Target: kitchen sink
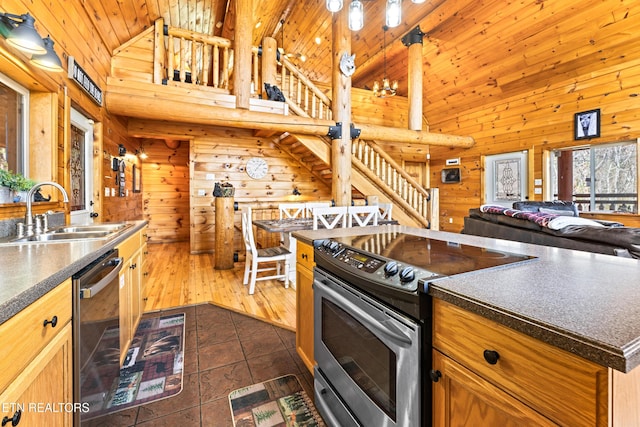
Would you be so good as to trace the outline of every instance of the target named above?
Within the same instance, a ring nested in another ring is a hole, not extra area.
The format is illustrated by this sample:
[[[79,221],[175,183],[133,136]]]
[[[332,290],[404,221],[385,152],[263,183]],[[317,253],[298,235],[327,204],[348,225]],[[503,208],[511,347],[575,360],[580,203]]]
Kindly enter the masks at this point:
[[[62,226],[51,229],[44,233],[12,239],[8,244],[18,244],[34,242],[63,242],[102,239],[106,240],[116,236],[121,232],[133,226],[133,224],[117,223],[101,223],[97,224],[91,224],[72,226]]]

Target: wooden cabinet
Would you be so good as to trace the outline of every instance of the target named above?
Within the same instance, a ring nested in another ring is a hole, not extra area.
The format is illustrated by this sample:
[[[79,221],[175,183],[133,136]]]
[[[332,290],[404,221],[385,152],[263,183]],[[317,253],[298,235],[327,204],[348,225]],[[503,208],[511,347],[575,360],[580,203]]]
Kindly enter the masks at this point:
[[[566,425],[577,426],[640,425],[640,412],[636,403],[640,395],[640,368],[625,374],[599,365],[448,303],[435,298],[433,317],[433,365],[431,374],[439,377],[433,384],[433,426],[488,425]]]
[[[146,226],[144,229],[131,236],[118,246],[119,256],[123,257],[123,267],[119,277],[120,319],[120,343],[121,351],[120,362],[123,362],[134,335],[143,311],[143,294],[145,287],[144,262],[146,258]]]
[[[297,352],[311,373],[313,374],[314,358],[313,328],[314,320],[313,293],[313,247],[310,245],[298,240],[296,254],[296,348]]]
[[[1,408],[0,419],[20,417],[20,425],[54,426],[71,426],[73,421],[73,394],[71,306],[72,302],[71,283],[70,278],[0,326],[0,333],[4,339],[3,356],[0,360],[0,383],[3,391],[0,395]],[[10,420],[7,425],[12,425]]]

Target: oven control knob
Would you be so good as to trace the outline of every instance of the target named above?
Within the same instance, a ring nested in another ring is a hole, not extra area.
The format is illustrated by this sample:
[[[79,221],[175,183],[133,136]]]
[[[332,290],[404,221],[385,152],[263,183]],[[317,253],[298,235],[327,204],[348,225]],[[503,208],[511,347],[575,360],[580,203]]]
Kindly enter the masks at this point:
[[[409,266],[407,266],[400,271],[400,279],[401,283],[405,283],[413,281],[415,278],[415,272],[413,267]]]
[[[391,277],[397,274],[399,270],[398,263],[395,261],[390,261],[385,265],[384,270],[385,277]]]
[[[330,252],[335,253],[338,251],[339,247],[339,243],[335,241],[330,241],[329,248]]]

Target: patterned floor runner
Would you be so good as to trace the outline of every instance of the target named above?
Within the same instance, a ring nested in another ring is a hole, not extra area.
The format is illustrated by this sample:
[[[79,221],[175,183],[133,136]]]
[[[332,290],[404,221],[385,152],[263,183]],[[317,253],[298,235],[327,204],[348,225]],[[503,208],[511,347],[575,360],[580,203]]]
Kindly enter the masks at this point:
[[[182,390],[183,372],[185,313],[155,317],[142,317],[118,377],[111,377],[98,374],[81,378],[83,401],[89,405],[89,412],[82,415],[82,419],[86,420],[177,395]],[[118,327],[106,329],[92,357],[100,357],[108,351],[113,340],[119,340]]]
[[[325,425],[315,408],[313,403],[301,386],[295,375],[287,375],[233,391],[228,395],[235,427],[292,427],[313,426],[324,427]]]

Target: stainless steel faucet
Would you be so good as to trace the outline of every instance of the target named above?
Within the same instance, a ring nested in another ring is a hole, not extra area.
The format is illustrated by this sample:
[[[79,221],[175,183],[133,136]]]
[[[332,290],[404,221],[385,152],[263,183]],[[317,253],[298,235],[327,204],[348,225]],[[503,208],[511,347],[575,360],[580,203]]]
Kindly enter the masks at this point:
[[[68,195],[65,189],[59,184],[55,182],[43,182],[37,184],[30,189],[27,195],[26,206],[26,210],[24,228],[24,234],[27,236],[32,236],[36,231],[41,231],[39,228],[35,231],[34,230],[34,219],[32,214],[32,210],[33,196],[37,190],[41,187],[45,185],[50,185],[60,190],[63,195],[63,202],[68,203],[69,201]]]

